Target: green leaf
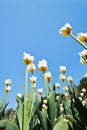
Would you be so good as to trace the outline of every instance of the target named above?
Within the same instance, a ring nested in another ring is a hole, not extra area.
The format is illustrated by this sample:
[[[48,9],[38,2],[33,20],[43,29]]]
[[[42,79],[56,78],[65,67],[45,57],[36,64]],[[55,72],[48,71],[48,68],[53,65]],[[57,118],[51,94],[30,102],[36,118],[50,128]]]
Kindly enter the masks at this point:
[[[8,104],[9,103],[3,104],[0,103],[0,119],[4,114],[5,110]]]
[[[20,129],[21,130],[22,130],[23,117],[23,104],[22,100],[18,97],[16,97],[16,98],[18,105],[16,109],[17,116]]]
[[[54,127],[53,130],[69,130],[68,120],[64,119],[63,119],[57,123]]]
[[[72,115],[71,106],[69,102],[65,99],[63,100],[63,104],[66,115]]]
[[[48,124],[49,120],[48,122],[47,112],[41,108],[41,97],[40,99],[39,95],[37,95],[36,100],[36,109],[37,115],[40,121],[40,123],[43,129],[41,130],[48,130]]]
[[[55,116],[56,118],[60,116],[60,105],[61,99],[62,101],[61,95],[57,95],[59,96],[58,100],[55,104],[56,106],[55,111],[56,109]]]
[[[0,120],[0,128],[5,128],[5,130],[19,130],[19,129],[16,124],[10,121],[6,120],[2,120],[1,122]]]
[[[38,114],[39,118],[42,126],[44,130],[48,130],[47,119],[47,114],[45,110],[40,111],[39,109]]]
[[[56,114],[55,109],[55,92],[53,91],[51,92],[50,93],[48,99],[48,113],[49,119],[53,127],[54,124],[55,118],[55,112]]]

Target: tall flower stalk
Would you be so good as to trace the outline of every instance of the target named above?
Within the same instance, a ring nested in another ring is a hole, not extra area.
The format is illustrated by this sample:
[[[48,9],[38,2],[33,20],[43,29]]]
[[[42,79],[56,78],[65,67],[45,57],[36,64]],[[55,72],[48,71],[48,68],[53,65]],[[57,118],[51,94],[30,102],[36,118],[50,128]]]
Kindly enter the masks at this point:
[[[23,112],[24,117],[23,126],[23,130],[27,130],[27,96],[28,84],[28,64],[26,67],[26,77],[25,82],[24,95],[24,114]]]
[[[23,60],[26,65],[26,77],[25,81],[24,94],[24,109],[23,114],[24,118],[23,123],[23,130],[28,130],[28,126],[29,124],[27,122],[27,98],[28,84],[28,73],[29,69],[28,66],[30,63],[31,65],[34,60],[34,57],[29,54],[28,54],[24,52],[24,55]]]
[[[47,99],[48,97],[48,92],[46,84],[45,73],[43,73],[44,81],[44,86]]]

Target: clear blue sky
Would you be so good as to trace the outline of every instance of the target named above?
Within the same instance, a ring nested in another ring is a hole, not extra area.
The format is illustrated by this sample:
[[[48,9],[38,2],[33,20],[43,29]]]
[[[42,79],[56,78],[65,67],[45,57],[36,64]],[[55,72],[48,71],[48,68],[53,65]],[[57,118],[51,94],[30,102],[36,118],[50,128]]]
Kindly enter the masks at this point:
[[[61,36],[58,32],[58,29],[66,23],[70,23],[73,29],[73,34],[75,35],[80,32],[87,32],[87,0],[0,0],[0,89],[0,95],[2,96],[3,91],[4,87],[4,80],[8,78],[12,78],[12,90],[8,95],[8,99],[6,100],[10,101],[9,107],[15,107],[16,105],[15,97],[17,93],[22,92],[22,94],[24,89],[25,73],[25,66],[23,62],[23,53],[24,51],[31,54],[31,55],[35,56],[35,61],[33,62],[37,65],[39,60],[43,59],[44,58],[46,59],[48,63],[49,69],[51,71],[53,78],[53,83],[58,81],[59,83],[59,65],[63,65],[67,67],[67,75],[71,75],[73,77],[74,81],[75,84],[79,84],[79,81],[87,71],[87,65],[84,65],[80,64],[80,59],[78,53],[84,49],[73,39],[69,37],[65,37]],[[37,70],[35,74],[37,76],[38,76],[37,82],[38,88],[43,86],[42,78],[42,74]]]

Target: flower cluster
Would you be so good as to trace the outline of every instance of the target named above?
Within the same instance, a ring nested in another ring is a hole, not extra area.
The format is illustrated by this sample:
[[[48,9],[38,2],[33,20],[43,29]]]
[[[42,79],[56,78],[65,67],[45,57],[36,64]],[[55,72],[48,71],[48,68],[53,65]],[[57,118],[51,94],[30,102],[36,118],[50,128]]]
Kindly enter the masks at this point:
[[[87,33],[82,33],[84,32],[78,33],[76,37],[72,34],[72,28],[70,24],[68,23],[66,23],[63,27],[59,29],[59,33],[65,36],[70,36],[76,40],[78,42],[79,42],[80,45],[83,46],[85,50],[83,50],[83,51],[79,53],[80,57],[80,62],[83,64],[87,64],[87,46],[85,44],[87,41]]]

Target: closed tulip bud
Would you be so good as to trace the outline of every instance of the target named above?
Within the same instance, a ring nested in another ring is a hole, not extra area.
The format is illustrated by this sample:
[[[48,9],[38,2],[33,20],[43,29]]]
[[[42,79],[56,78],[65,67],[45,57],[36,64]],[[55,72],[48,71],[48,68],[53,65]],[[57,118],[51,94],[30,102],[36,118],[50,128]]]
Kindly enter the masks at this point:
[[[15,95],[21,99],[22,97],[22,93],[17,93],[19,94]]]
[[[43,90],[42,88],[39,88],[38,91],[39,94],[42,94]]]
[[[84,94],[86,91],[86,89],[84,88],[81,90]]]
[[[80,93],[80,96],[83,97],[84,95],[84,93]]]
[[[83,106],[87,105],[86,104],[86,101],[84,99],[82,102]]]
[[[56,100],[60,99],[59,98],[59,96],[56,96]]]
[[[43,109],[46,110],[47,110],[47,108],[46,104],[42,104]]]
[[[68,87],[65,87],[63,88],[65,92],[68,92]]]
[[[63,105],[64,104],[60,103],[60,107],[63,107]]]
[[[79,97],[79,100],[82,101],[82,97]]]
[[[63,113],[64,111],[64,110],[63,106],[60,106],[60,112]]]
[[[44,99],[43,102],[45,104],[47,104],[47,99]]]

